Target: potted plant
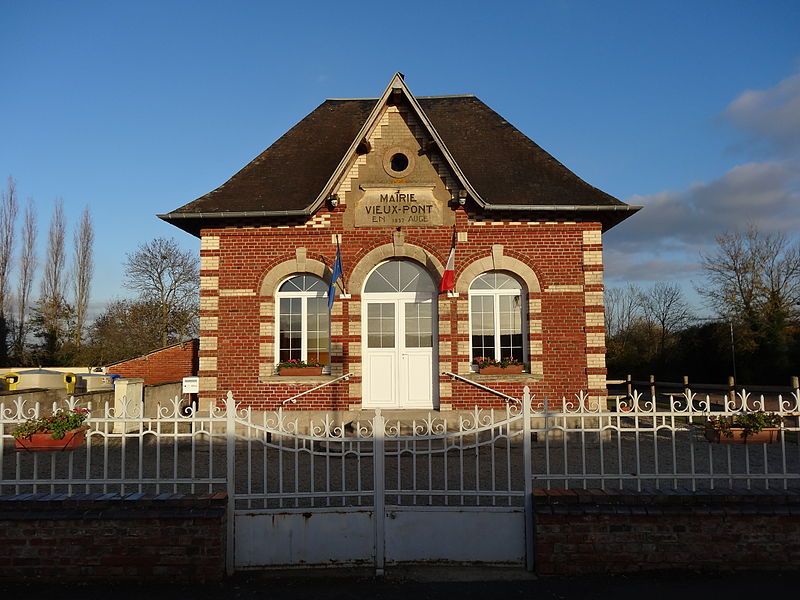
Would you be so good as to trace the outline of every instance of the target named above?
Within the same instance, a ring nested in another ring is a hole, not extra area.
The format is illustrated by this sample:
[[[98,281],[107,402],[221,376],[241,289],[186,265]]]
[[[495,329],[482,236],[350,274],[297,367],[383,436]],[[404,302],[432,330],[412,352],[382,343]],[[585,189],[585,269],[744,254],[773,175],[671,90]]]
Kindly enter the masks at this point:
[[[15,439],[17,450],[38,451],[71,450],[81,446],[85,443],[85,435],[89,427],[83,424],[89,415],[89,409],[59,409],[54,414],[36,419],[30,419],[16,427],[12,434]]]
[[[305,361],[294,359],[290,359],[286,361],[282,361],[277,364],[277,368],[279,376],[313,376],[322,374],[322,364],[316,361]]]
[[[484,357],[480,357],[473,360],[473,364],[477,365],[480,374],[517,374],[522,373],[524,366],[522,362],[512,357],[503,358],[499,361],[494,359]]]
[[[783,421],[783,417],[774,413],[769,413],[762,411],[756,411],[736,415],[732,417],[718,416],[709,416],[705,428],[705,438],[711,442],[722,443],[771,443],[776,441]]]

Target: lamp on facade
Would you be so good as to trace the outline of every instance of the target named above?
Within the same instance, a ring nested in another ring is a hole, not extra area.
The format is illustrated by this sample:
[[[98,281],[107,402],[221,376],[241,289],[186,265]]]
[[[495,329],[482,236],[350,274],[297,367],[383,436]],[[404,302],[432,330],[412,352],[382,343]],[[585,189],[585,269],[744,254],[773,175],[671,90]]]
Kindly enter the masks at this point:
[[[458,202],[460,206],[464,206],[466,204],[467,194],[466,190],[459,190],[458,197]]]
[[[338,206],[339,202],[338,196],[337,194],[333,194],[329,197],[328,201],[329,200],[330,207],[335,209]]]

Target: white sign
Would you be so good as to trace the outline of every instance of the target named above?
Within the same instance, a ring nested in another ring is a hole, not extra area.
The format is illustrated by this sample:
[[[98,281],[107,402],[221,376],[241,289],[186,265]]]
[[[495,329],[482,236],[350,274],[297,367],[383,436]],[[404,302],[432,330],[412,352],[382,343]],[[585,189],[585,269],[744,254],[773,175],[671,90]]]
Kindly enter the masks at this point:
[[[182,393],[187,394],[195,394],[199,393],[199,377],[195,376],[185,377],[182,380]]]

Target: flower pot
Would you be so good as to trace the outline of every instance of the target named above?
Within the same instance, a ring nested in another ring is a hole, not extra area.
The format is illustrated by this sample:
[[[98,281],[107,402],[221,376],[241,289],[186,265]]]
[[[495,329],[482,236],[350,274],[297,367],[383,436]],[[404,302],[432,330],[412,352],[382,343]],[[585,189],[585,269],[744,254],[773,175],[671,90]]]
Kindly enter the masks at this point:
[[[504,367],[495,365],[493,366],[489,366],[479,367],[479,374],[499,374],[503,375],[508,374],[521,374],[523,371],[523,365],[511,365]]]
[[[730,430],[734,435],[730,437],[723,435],[721,431],[707,427],[705,430],[705,437],[709,442],[716,443],[731,444],[754,443],[773,443],[777,441],[778,437],[779,428],[765,428],[761,431],[747,436],[742,435],[745,429],[731,426]]]
[[[62,439],[53,439],[51,432],[34,433],[28,438],[16,438],[16,449],[28,451],[56,451],[73,450],[84,445],[86,437],[86,432],[89,428],[87,425],[79,428],[67,431]]]
[[[322,366],[316,366],[314,367],[281,367],[279,373],[280,376],[318,376],[322,374]]]

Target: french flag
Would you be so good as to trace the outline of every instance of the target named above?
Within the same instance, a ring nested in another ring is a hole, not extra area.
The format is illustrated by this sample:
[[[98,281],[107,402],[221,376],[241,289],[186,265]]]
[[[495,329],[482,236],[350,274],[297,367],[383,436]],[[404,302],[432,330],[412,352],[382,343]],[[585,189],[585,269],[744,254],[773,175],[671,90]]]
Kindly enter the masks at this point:
[[[441,292],[453,291],[455,286],[454,264],[456,245],[456,233],[454,229],[453,233],[450,252],[442,278],[439,290]]]

